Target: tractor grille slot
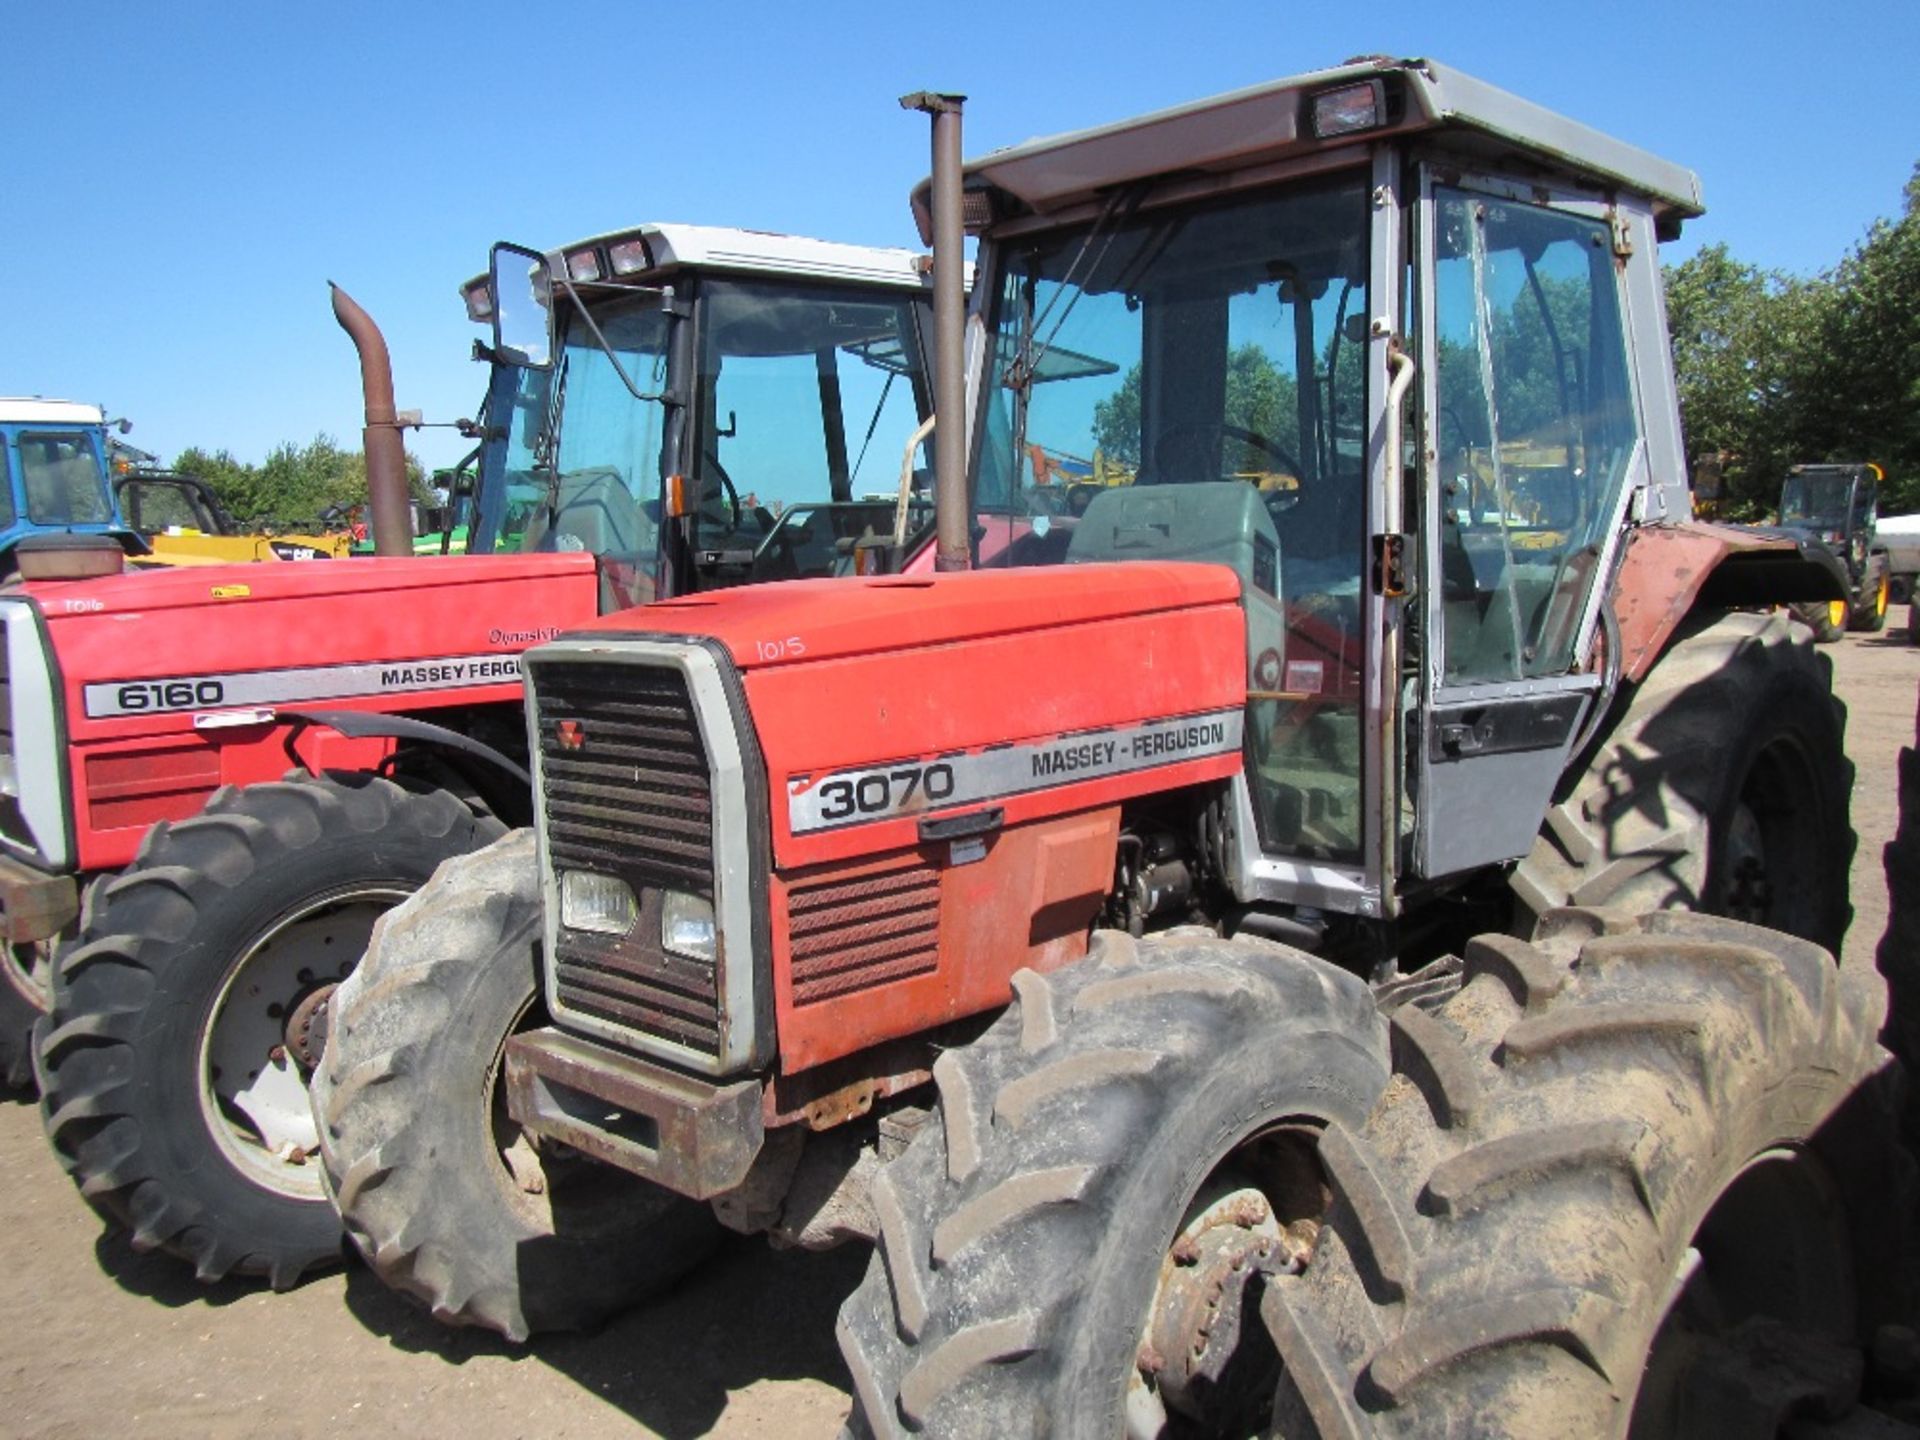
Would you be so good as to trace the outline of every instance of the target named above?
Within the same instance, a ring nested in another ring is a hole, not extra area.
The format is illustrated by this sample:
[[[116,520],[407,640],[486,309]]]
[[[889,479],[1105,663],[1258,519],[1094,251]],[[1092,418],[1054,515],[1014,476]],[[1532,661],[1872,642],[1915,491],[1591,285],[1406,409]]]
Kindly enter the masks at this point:
[[[922,862],[900,870],[848,880],[796,884],[788,902],[792,979],[795,1003],[803,1005],[935,970],[938,962],[939,876],[933,867]]]
[[[715,966],[666,952],[660,944],[662,891],[672,890],[715,898],[710,765],[686,678],[677,668],[553,661],[533,668],[547,850],[554,871],[585,870],[624,879],[639,900],[639,918],[626,936],[615,937],[558,927],[553,964],[556,997],[562,1009],[716,1057],[721,1046],[719,985]]]
[[[562,930],[556,977],[559,999],[567,1009],[648,1034],[660,1036],[712,1055],[718,1052],[719,1041],[717,981],[712,967],[659,950],[657,946],[633,944],[633,935],[619,939]],[[658,935],[657,911],[653,911],[653,934]]]

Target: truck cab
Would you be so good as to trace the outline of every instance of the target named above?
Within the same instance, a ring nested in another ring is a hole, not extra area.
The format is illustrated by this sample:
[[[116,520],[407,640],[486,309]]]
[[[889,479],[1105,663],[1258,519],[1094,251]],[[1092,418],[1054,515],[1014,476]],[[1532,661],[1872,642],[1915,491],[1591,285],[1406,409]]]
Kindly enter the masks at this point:
[[[105,417],[98,405],[36,398],[0,398],[0,576],[17,573],[14,552],[21,541],[35,534],[93,534],[110,536],[133,554],[145,549],[138,537],[121,522],[108,481],[108,441]]]

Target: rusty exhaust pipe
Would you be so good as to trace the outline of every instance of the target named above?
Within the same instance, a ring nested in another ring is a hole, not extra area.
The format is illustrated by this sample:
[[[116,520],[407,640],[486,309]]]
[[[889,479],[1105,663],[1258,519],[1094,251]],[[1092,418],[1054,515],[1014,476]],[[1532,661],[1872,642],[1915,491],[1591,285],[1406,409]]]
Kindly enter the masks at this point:
[[[901,106],[931,115],[932,147],[931,222],[933,244],[935,412],[937,418],[935,466],[936,533],[935,569],[942,572],[970,569],[971,529],[966,486],[966,435],[964,355],[965,308],[961,130],[964,95],[920,92],[901,98]]]
[[[363,433],[371,523],[375,556],[411,556],[414,537],[403,442],[397,418],[389,350],[380,329],[367,312],[336,284],[329,281],[334,317],[356,344],[363,382],[365,427]]]

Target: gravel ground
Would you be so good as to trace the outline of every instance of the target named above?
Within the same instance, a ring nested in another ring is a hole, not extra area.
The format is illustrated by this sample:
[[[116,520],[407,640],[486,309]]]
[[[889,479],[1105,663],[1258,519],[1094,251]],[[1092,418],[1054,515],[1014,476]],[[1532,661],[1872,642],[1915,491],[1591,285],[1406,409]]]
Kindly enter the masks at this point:
[[[0,1271],[7,1279],[9,1321],[0,1331],[0,1435],[20,1437],[342,1435],[503,1437],[538,1433],[559,1437],[637,1436],[832,1437],[848,1410],[847,1383],[832,1337],[833,1315],[864,1269],[866,1253],[855,1246],[825,1255],[777,1254],[758,1241],[741,1241],[672,1295],[588,1337],[547,1340],[519,1353],[474,1332],[444,1330],[394,1297],[359,1266],[277,1296],[238,1282],[203,1289],[167,1258],[137,1256],[119,1239],[105,1238],[45,1146],[32,1104],[0,1098],[0,1173],[6,1176]],[[1853,949],[1872,950],[1886,921],[1881,851],[1895,824],[1894,756],[1912,737],[1920,653],[1894,629],[1884,636],[1852,636],[1828,650],[1850,712],[1848,744],[1856,764]]]

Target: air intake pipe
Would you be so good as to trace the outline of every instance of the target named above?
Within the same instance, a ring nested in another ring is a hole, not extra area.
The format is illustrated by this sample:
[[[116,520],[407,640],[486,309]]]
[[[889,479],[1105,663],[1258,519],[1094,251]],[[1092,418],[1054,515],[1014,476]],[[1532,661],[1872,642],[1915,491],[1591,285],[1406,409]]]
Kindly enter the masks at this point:
[[[414,536],[404,446],[397,418],[389,350],[380,329],[367,312],[338,286],[329,281],[335,318],[357,345],[363,384],[365,425],[363,437],[374,553],[378,556],[411,556]]]

